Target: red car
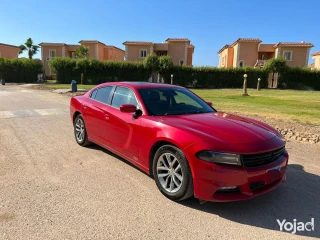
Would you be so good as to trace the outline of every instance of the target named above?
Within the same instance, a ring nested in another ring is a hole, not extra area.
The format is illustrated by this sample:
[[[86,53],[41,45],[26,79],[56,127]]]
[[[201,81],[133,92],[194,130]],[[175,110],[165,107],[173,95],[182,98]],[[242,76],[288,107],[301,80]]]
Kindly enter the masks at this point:
[[[277,130],[259,121],[217,111],[213,108],[211,103],[206,102],[188,89],[172,85],[141,82],[112,82],[99,85],[89,91],[85,95],[72,97],[70,105],[70,112],[74,127],[74,132],[77,143],[84,146],[92,142],[106,148],[127,160],[152,176],[162,194],[173,200],[178,201],[194,196],[202,201],[232,201],[249,199],[255,196],[271,191],[280,185],[285,179],[285,173],[288,161],[288,155],[283,137]]]

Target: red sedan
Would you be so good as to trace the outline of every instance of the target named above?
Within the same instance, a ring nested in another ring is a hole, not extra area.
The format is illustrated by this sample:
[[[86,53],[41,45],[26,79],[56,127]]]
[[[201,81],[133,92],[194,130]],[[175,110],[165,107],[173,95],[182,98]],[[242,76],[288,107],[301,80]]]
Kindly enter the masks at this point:
[[[129,161],[153,177],[159,190],[167,197],[178,202],[193,196],[203,201],[232,201],[249,199],[272,190],[281,184],[285,179],[285,173],[288,161],[288,154],[285,148],[285,142],[281,134],[273,128],[259,121],[217,111],[213,108],[211,103],[206,102],[188,89],[172,85],[141,82],[112,82],[99,85],[89,91],[85,95],[72,97],[70,105],[70,112],[74,127],[75,138],[78,144],[84,146],[92,142],[106,148]]]

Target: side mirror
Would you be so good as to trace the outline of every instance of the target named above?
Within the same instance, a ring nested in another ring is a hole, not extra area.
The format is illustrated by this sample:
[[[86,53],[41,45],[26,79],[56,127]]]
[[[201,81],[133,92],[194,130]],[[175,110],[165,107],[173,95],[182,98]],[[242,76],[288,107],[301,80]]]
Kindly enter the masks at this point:
[[[206,102],[208,106],[209,105],[211,108],[213,106],[212,102]]]
[[[120,110],[121,112],[132,113],[137,111],[135,110],[137,110],[135,105],[129,104],[124,104],[120,106]]]
[[[137,109],[133,115],[134,118],[136,119],[137,118],[143,114],[141,110],[139,109]]]

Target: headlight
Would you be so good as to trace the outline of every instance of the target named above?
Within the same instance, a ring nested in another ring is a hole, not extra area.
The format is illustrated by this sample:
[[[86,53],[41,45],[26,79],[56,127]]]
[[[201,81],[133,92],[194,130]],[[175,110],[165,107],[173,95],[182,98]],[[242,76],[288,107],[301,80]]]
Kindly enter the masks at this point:
[[[203,151],[196,154],[196,156],[202,160],[210,162],[218,163],[222,164],[241,165],[240,155],[236,154],[224,153],[215,152],[211,151]]]

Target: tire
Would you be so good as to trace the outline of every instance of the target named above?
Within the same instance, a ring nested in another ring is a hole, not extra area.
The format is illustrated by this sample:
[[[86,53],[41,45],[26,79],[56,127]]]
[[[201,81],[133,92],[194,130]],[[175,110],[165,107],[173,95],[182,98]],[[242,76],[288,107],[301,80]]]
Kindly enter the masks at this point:
[[[89,140],[88,142],[88,137],[85,125],[85,123],[81,114],[77,115],[74,121],[74,135],[77,143],[82,146],[86,146],[90,144]]]
[[[153,161],[153,173],[154,179],[158,188],[163,195],[172,200],[177,201],[181,201],[189,198],[194,195],[192,175],[188,162],[185,156],[182,151],[178,148],[172,145],[164,145],[159,148],[155,154]]]

